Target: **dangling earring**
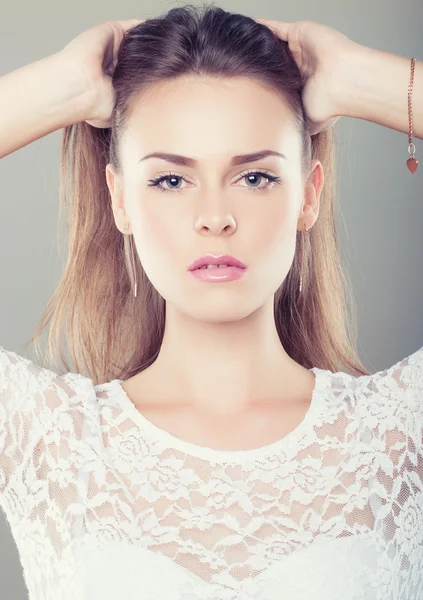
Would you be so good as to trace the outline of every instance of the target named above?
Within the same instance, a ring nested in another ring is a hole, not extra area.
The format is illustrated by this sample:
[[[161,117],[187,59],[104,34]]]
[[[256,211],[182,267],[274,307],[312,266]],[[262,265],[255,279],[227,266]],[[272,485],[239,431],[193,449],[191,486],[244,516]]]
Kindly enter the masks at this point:
[[[301,294],[302,290],[302,284],[303,280],[302,279],[302,275],[300,275],[300,282],[299,291]],[[307,233],[309,230],[305,224],[305,229],[303,231],[305,230]]]
[[[132,263],[132,269],[134,276],[135,283],[134,292],[134,297],[137,297],[137,286],[136,275],[135,264],[133,246],[133,242],[134,241],[130,240],[131,249]],[[127,222],[124,227],[124,231],[129,229],[129,225]]]

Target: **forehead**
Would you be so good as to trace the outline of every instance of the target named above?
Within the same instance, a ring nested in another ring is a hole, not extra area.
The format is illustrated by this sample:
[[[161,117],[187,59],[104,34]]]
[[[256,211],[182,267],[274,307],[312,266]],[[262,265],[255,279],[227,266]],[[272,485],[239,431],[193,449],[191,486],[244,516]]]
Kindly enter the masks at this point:
[[[142,152],[163,151],[198,157],[200,163],[203,158],[223,158],[227,153],[233,155],[256,150],[260,148],[270,148],[291,155],[298,152],[300,139],[291,110],[281,94],[250,78],[223,78],[185,76],[171,81],[155,83],[132,100],[130,114],[122,141],[123,160],[136,153],[139,159]]]

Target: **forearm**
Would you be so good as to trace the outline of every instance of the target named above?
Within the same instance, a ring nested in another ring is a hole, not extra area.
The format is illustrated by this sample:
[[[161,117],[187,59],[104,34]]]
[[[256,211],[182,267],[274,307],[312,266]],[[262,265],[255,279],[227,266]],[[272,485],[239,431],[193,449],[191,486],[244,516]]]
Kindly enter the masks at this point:
[[[61,55],[57,53],[27,65],[0,77],[0,158],[5,156],[26,145],[50,133],[67,125],[83,120],[86,100],[77,75],[70,67],[68,68]]]
[[[347,116],[371,121],[404,133],[408,134],[409,130],[408,105],[408,89],[411,71],[411,59],[397,55],[363,46],[354,43],[340,62],[341,71],[338,76],[339,84],[336,91],[336,100],[337,116]],[[413,137],[423,139],[423,61],[416,59],[412,99]]]

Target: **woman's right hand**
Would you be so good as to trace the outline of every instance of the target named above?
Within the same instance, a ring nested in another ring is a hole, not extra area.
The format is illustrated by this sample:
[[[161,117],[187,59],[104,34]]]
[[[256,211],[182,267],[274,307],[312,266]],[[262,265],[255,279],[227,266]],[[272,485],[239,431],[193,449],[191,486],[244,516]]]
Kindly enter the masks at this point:
[[[78,77],[82,76],[81,87],[87,100],[86,116],[85,121],[96,128],[107,128],[111,126],[111,118],[116,99],[112,83],[112,77],[117,61],[118,50],[126,32],[143,21],[131,19],[119,21],[108,21],[95,26],[81,33],[64,47],[59,53],[68,66],[72,66],[78,71]]]

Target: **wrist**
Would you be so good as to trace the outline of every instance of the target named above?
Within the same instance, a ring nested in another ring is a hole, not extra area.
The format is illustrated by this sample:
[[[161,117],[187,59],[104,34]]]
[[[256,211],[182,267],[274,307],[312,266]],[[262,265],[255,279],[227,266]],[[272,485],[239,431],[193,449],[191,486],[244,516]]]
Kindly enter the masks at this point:
[[[77,123],[85,120],[92,104],[92,93],[90,87],[87,86],[82,75],[82,69],[62,50],[48,57],[52,64],[53,70],[56,74],[56,81],[60,82],[57,98],[57,105],[56,110],[60,111],[63,119],[63,126]]]
[[[332,95],[334,107],[337,116],[345,116],[362,119],[388,127],[407,134],[409,130],[409,116],[407,108],[407,102],[410,79],[411,62],[410,58],[379,50],[351,43],[341,55],[337,65],[336,73],[332,79]],[[423,139],[423,104],[420,100],[423,96],[423,61],[416,61],[414,77],[413,96],[413,133],[415,137]]]
[[[375,55],[378,51],[373,49],[348,40],[343,49],[338,56],[337,68],[334,73],[332,80],[333,84],[332,93],[335,115],[339,117],[344,116],[356,118],[365,118],[361,116],[365,110],[363,103],[365,103],[365,97],[369,92],[371,88],[372,68],[371,63],[375,61]]]

